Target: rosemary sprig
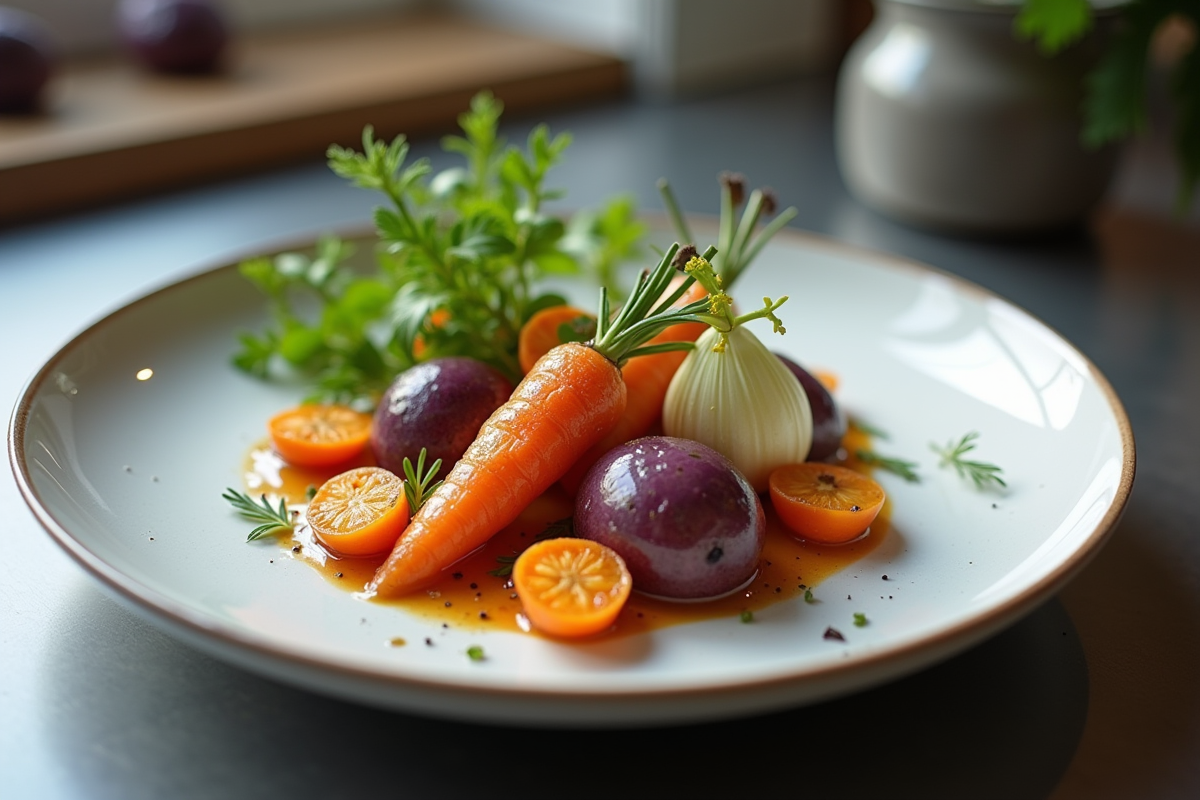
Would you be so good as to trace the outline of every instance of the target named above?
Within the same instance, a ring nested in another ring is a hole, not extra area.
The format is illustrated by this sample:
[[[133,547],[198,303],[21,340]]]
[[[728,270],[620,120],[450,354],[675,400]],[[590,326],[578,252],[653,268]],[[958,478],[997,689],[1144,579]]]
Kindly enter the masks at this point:
[[[222,497],[230,503],[241,516],[253,522],[261,523],[250,532],[246,541],[254,541],[274,532],[289,531],[294,530],[294,521],[292,515],[288,510],[285,501],[281,498],[277,509],[272,507],[264,493],[258,503],[247,495],[236,491],[228,487]]]
[[[501,565],[493,570],[489,570],[487,574],[496,577],[506,577],[511,575],[517,556],[509,555],[496,556],[496,561]]]
[[[574,536],[574,522],[572,516],[568,516],[551,522],[540,533],[535,536],[534,541],[536,542],[548,539],[568,537]]]
[[[874,426],[855,416],[851,416],[848,421],[849,425],[875,439],[886,440],[890,438],[889,434],[881,429]]]
[[[538,534],[534,537],[533,541],[537,542],[548,539],[574,536],[574,528],[573,517],[569,516],[551,522]],[[497,577],[506,577],[511,575],[517,556],[513,555],[500,555],[495,560],[501,565],[493,570],[489,570],[487,574]]]
[[[442,459],[435,460],[426,472],[425,465],[427,454],[426,448],[421,448],[415,469],[407,457],[403,458],[402,467],[405,476],[404,485],[404,491],[409,510],[410,517],[417,512],[428,498],[444,483],[440,480],[435,483],[431,483],[441,469]]]
[[[1002,469],[994,464],[966,459],[966,455],[976,448],[975,442],[979,436],[978,432],[973,431],[966,434],[956,443],[951,439],[944,448],[931,441],[930,448],[941,457],[940,467],[952,466],[961,478],[969,478],[977,488],[984,489],[992,483],[1005,488],[1007,484],[1000,476]]]
[[[861,462],[893,473],[909,482],[915,483],[920,481],[920,477],[915,471],[917,463],[893,457],[885,456],[864,448],[860,448],[855,451],[855,457]]]

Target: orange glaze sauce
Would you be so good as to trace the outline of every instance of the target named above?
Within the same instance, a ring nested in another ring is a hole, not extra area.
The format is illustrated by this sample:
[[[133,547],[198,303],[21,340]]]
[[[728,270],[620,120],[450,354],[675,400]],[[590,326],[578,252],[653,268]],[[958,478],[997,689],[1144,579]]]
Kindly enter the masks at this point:
[[[698,602],[674,602],[648,597],[634,592],[608,636],[632,634],[695,621],[736,616],[804,595],[825,579],[872,552],[886,537],[889,529],[890,500],[864,536],[844,545],[826,545],[798,540],[776,517],[768,497],[763,498],[768,530],[757,576],[743,589],[720,599]],[[424,591],[394,600],[374,601],[396,606],[418,616],[457,627],[478,630],[488,629],[530,632],[509,577],[500,572],[550,524],[572,515],[572,501],[556,486],[528,507],[515,521],[479,549],[447,570],[441,579]],[[331,470],[305,470],[283,465],[264,442],[253,449],[247,458],[247,486],[251,493],[269,491],[295,504],[307,503],[306,491],[341,471],[366,463],[369,459]],[[350,592],[361,592],[387,554],[375,558],[339,559],[313,540],[309,529],[303,524],[286,546],[291,555],[312,565],[331,583]],[[866,434],[851,427],[842,447],[849,454],[870,444]],[[841,464],[865,471],[865,466],[849,455]]]

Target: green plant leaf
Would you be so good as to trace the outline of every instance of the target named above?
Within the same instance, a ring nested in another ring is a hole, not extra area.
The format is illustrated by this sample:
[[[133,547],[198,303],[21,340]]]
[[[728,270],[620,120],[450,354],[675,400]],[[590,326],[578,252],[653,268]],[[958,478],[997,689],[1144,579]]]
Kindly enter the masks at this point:
[[[1200,182],[1200,45],[1193,44],[1192,49],[1181,59],[1172,77],[1172,91],[1176,106],[1175,111],[1176,115],[1174,136],[1177,155],[1180,162],[1182,174],[1177,200],[1177,206],[1180,214],[1187,210]],[[1200,3],[1198,3],[1193,22],[1200,28]]]
[[[1092,11],[1088,0],[1026,0],[1014,21],[1014,29],[1019,38],[1035,41],[1039,49],[1047,55],[1052,55],[1079,40],[1091,30],[1093,24]]]

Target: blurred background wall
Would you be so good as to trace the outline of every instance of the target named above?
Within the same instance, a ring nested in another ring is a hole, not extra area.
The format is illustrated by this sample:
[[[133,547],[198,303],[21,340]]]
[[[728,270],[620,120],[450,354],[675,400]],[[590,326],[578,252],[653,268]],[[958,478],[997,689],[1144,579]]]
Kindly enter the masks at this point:
[[[223,0],[222,5],[235,30],[247,31],[346,20],[371,14],[430,11],[453,12],[505,27],[554,38],[622,57],[632,65],[638,91],[647,96],[670,96],[724,89],[777,77],[830,67],[845,49],[847,5],[843,0],[568,0]],[[47,22],[65,56],[88,56],[114,48],[113,10],[118,0],[0,0],[1,4],[38,14]]]

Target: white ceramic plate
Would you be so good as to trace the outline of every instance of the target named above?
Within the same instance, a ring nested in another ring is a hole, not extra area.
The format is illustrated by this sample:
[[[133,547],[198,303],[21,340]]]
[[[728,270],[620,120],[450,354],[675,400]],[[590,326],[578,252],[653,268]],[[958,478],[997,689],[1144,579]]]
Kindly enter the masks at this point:
[[[373,704],[462,719],[516,723],[589,725],[661,723],[724,717],[816,701],[900,676],[953,654],[1009,625],[1060,588],[1099,549],[1127,502],[1134,470],[1133,440],[1126,415],[1106,380],[1077,350],[1037,320],[994,295],[928,268],[786,231],[761,256],[736,292],[750,308],[764,295],[791,295],[783,311],[789,333],[770,344],[809,365],[836,371],[844,407],[891,434],[886,451],[918,461],[924,481],[914,485],[880,474],[893,500],[892,532],[878,549],[818,587],[822,603],[784,602],[757,613],[754,625],[721,619],[576,646],[518,634],[450,630],[338,590],[276,547],[245,544],[246,527],[220,497],[225,486],[240,486],[240,457],[262,434],[267,416],[298,399],[296,387],[266,386],[229,366],[236,333],[264,324],[264,304],[229,265],[155,291],[90,326],[49,361],[24,390],[12,418],[8,450],[22,493],[45,529],[93,575],[168,629],[206,651],[255,671],[319,691]],[[1009,489],[982,493],[937,464],[928,444],[980,431],[978,456],[1003,466]],[[394,636],[419,643],[433,635],[437,646],[389,647]],[[483,645],[487,659],[476,663],[464,655],[472,644]],[[846,633],[844,644],[822,638],[831,624]],[[865,628],[850,624],[855,611],[871,620]]]

